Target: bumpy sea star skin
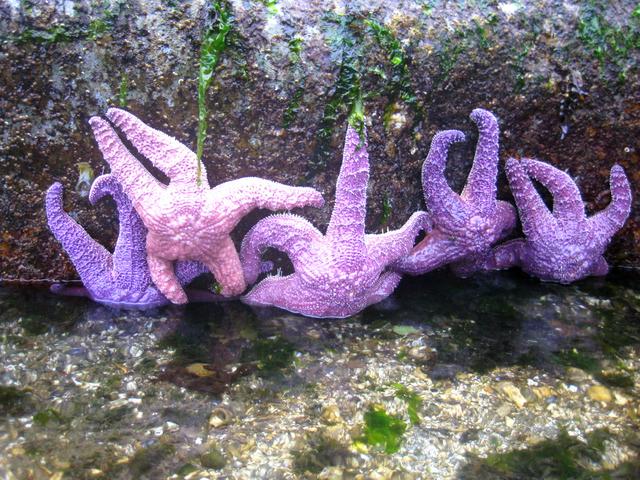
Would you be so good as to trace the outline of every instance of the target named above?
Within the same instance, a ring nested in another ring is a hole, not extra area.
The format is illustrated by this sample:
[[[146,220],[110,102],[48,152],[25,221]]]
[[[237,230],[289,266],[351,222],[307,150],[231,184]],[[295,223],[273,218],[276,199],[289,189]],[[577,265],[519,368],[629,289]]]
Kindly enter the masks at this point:
[[[185,303],[188,299],[174,273],[173,264],[174,260],[196,260],[205,264],[222,287],[222,296],[233,296],[242,293],[246,287],[239,258],[230,234],[241,218],[254,208],[267,208],[273,210],[287,210],[308,205],[323,206],[322,194],[311,188],[292,187],[259,178],[247,177],[224,183],[213,188],[209,187],[204,166],[200,161],[202,176],[198,182],[198,159],[193,152],[173,138],[146,125],[134,116],[122,110],[110,108],[105,115],[124,135],[134,147],[171,180],[167,186],[155,179],[127,149],[109,123],[100,117],[91,118],[90,123],[101,151],[148,230],[146,241],[148,263],[153,281],[162,293],[174,303]]]
[[[569,283],[591,275],[606,275],[608,266],[603,254],[612,237],[624,224],[630,212],[632,197],[630,185],[622,167],[618,165],[612,166],[610,178],[611,203],[602,211],[587,219],[578,187],[569,175],[546,163],[529,159],[509,159],[506,165],[506,174],[519,211],[525,239],[516,239],[495,247],[483,265],[485,270],[502,269],[517,265],[526,272],[543,280],[564,283]],[[549,190],[553,197],[553,212],[549,211],[533,185],[531,179],[537,180]]]
[[[290,214],[273,215],[258,222],[246,236],[241,247],[241,257],[246,279],[251,284],[265,268],[259,256],[269,246],[287,253],[296,271],[288,276],[268,276],[241,299],[251,305],[265,306],[270,305],[307,316],[343,318],[352,315],[390,295],[401,279],[400,273],[384,271],[386,267],[409,252],[419,231],[429,226],[427,212],[415,212],[401,229],[378,235],[365,235],[366,191],[369,175],[369,164],[366,145],[358,147],[360,142],[359,134],[349,125],[347,131],[341,169],[337,182],[335,206],[325,236],[304,218]]]
[[[56,284],[51,288],[54,293],[77,296],[86,296],[100,303],[115,307],[144,309],[157,307],[169,303],[152,283],[146,260],[145,243],[146,229],[127,197],[114,177],[110,175],[102,175],[93,182],[89,195],[90,202],[94,204],[106,195],[112,196],[116,203],[119,219],[119,233],[113,254],[97,242],[72,218],[63,209],[63,186],[59,183],[54,183],[47,192],[45,202],[48,221],[51,231],[69,255],[83,283],[84,287],[73,287]],[[207,271],[203,264],[195,262],[180,262],[176,269],[179,281],[184,284],[188,283],[200,274]],[[213,300],[217,296],[200,291],[196,296],[201,300]]]
[[[458,275],[465,276],[477,269],[476,263],[486,255],[492,244],[507,235],[515,226],[515,209],[509,203],[496,200],[499,144],[499,130],[496,118],[487,110],[475,109],[469,117],[478,125],[479,135],[473,165],[462,193],[458,195],[448,186],[444,173],[448,150],[452,143],[465,140],[464,133],[454,130],[440,132],[433,139],[429,153],[423,165],[422,180],[426,204],[434,224],[433,229],[413,250],[411,254],[397,262],[393,268],[403,273],[419,275],[449,264]]]

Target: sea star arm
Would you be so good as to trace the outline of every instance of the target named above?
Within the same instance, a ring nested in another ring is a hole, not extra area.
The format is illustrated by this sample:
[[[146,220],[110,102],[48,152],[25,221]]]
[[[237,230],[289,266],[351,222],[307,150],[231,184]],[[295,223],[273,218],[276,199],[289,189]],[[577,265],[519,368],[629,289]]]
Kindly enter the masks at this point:
[[[164,192],[164,186],[153,177],[146,169],[127,149],[122,143],[113,128],[104,120],[98,117],[92,117],[89,121],[100,149],[105,159],[111,167],[112,172],[135,207],[138,205],[143,197],[151,204]]]
[[[497,190],[498,159],[499,145],[499,127],[496,119],[491,112],[481,109],[474,109],[469,117],[477,124],[479,135],[476,147],[474,161],[461,197],[475,205],[481,213],[489,213],[493,212]]]
[[[555,225],[555,220],[534,187],[522,164],[511,157],[507,162],[505,169],[512,193],[516,202],[520,215],[523,231],[529,241],[538,242],[544,242],[549,226]]]
[[[241,218],[255,208],[264,208],[272,210],[288,210],[309,205],[322,208],[324,201],[322,195],[315,189],[308,187],[294,187],[264,179],[255,177],[246,177],[226,182],[215,187],[207,194],[210,205],[221,215],[232,220],[231,228],[235,227]]]
[[[495,247],[489,252],[484,260],[480,269],[485,271],[494,270],[502,270],[521,265],[527,247],[525,239],[515,239],[506,242]]]
[[[109,282],[112,263],[111,254],[101,245],[97,242],[74,220],[64,211],[62,199],[63,189],[61,183],[55,183],[47,190],[45,202],[46,213],[50,229],[69,256],[86,288],[90,290],[96,286]]]
[[[606,260],[602,255],[596,261],[593,266],[590,274],[594,276],[602,276],[607,275],[609,270],[609,266]]]
[[[58,295],[80,297],[90,297],[91,295],[85,287],[81,286],[70,286],[65,284],[59,283],[54,283],[50,288],[50,292]]]
[[[252,288],[246,295],[241,298],[242,302],[250,305],[259,306],[274,306],[295,313],[302,314],[309,317],[324,317],[323,313],[328,307],[318,297],[315,291],[311,291],[305,288],[300,288],[299,278],[297,274],[293,274],[284,277],[276,276],[268,276]]]
[[[624,224],[630,213],[632,201],[632,194],[629,182],[623,168],[618,165],[614,165],[611,170],[610,177],[610,188],[612,200],[608,206],[600,212],[594,215],[588,220],[592,231],[601,237],[604,243],[607,243],[611,238]]]
[[[393,270],[410,275],[421,275],[439,268],[456,260],[465,254],[465,250],[458,245],[456,241],[450,238],[445,234],[438,230],[432,230],[424,239],[418,243],[408,255],[395,262],[392,266]]]
[[[212,273],[221,287],[221,295],[226,297],[239,295],[246,289],[246,283],[243,274],[242,266],[234,244],[231,238],[228,236],[217,242],[215,251],[208,251],[201,260]]]
[[[197,277],[202,274],[209,272],[205,265],[200,262],[194,261],[177,261],[174,267],[175,275],[181,285],[185,285],[191,282]]]
[[[460,197],[452,191],[447,182],[444,173],[448,150],[452,143],[463,141],[465,137],[462,132],[455,130],[448,130],[436,134],[432,141],[429,152],[422,169],[422,181],[426,205],[436,222],[440,219],[446,219],[454,223],[462,223],[466,217],[466,209]]]
[[[365,138],[361,139],[358,133],[352,126],[348,124],[343,151],[343,158],[336,186],[334,207],[326,233],[326,238],[344,242],[344,247],[354,253],[353,258],[355,258],[364,251],[364,243],[366,208],[366,193],[369,176],[369,163],[367,149],[366,132],[362,132]],[[352,256],[345,252],[345,257]]]
[[[400,282],[402,275],[396,272],[383,272],[371,289],[366,301],[366,306],[372,305],[385,299],[390,295],[391,295]]]
[[[566,173],[546,163],[531,159],[522,159],[520,162],[530,176],[544,185],[551,193],[553,197],[553,215],[559,219],[572,219],[576,220],[584,218],[584,206],[579,189],[573,179]]]
[[[419,211],[421,212],[414,212],[406,223],[399,229],[382,234],[370,235],[365,235],[365,241],[369,257],[381,267],[385,267],[410,253],[414,245],[416,237],[420,231],[430,232],[432,225],[431,220],[428,213]]]
[[[115,201],[118,213],[119,232],[112,257],[114,269],[114,275],[119,288],[126,290],[136,288],[141,285],[146,285],[150,280],[146,261],[145,242],[146,230],[140,218],[114,176],[109,173],[96,178],[91,187],[89,195],[89,200],[93,205],[106,195],[111,196]]]
[[[206,184],[206,171],[204,165],[191,150],[174,138],[158,130],[151,128],[129,112],[115,108],[109,108],[106,114],[107,118],[112,121],[114,125],[120,129],[135,148],[143,155],[151,161],[153,165],[169,177],[172,182],[188,183],[196,181],[199,163],[202,173],[202,177]]]
[[[159,291],[163,293],[165,297],[173,303],[180,304],[186,303],[188,299],[187,296],[176,277],[174,270],[173,262],[169,260],[150,254],[147,254],[147,261],[153,283],[155,284]]]
[[[251,285],[264,270],[261,255],[267,247],[273,247],[287,254],[297,271],[308,256],[314,243],[322,241],[322,235],[315,227],[304,218],[289,214],[281,214],[268,217],[260,221],[247,233],[242,242],[240,256],[246,282]]]

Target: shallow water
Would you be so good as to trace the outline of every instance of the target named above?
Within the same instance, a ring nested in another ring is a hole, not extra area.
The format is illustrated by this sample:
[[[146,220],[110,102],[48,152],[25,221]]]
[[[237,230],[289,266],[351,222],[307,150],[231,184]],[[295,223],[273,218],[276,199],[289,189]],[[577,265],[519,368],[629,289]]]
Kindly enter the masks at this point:
[[[276,310],[253,311],[237,302],[164,308],[145,313],[110,310],[83,299],[57,298],[43,291],[0,288],[0,450],[0,476],[4,478],[447,478],[610,478],[640,478],[638,419],[639,413],[640,273],[618,270],[604,279],[590,279],[571,286],[544,284],[516,273],[500,273],[462,280],[443,273],[405,280],[393,298],[346,321],[308,319]]]

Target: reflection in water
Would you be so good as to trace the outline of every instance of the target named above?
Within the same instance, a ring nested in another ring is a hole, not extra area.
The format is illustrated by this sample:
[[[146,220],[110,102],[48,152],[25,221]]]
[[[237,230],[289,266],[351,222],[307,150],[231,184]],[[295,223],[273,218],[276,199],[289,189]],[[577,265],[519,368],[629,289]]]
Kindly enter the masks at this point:
[[[0,447],[9,452],[0,463],[0,471],[39,479],[40,469],[65,472],[65,478],[89,478],[89,472],[109,478],[156,477],[203,467],[212,458],[234,458],[237,462],[219,461],[220,468],[262,479],[259,469],[273,461],[272,472],[309,468],[317,473],[330,466],[364,474],[388,456],[374,445],[361,445],[363,414],[375,403],[400,414],[384,417],[407,423],[397,442],[413,460],[396,464],[404,472],[420,471],[427,463],[437,470],[442,455],[441,478],[450,478],[457,470],[462,478],[517,477],[523,471],[518,459],[533,461],[546,444],[531,447],[513,432],[530,428],[561,450],[591,448],[579,434],[602,427],[596,423],[620,410],[616,425],[619,465],[629,465],[632,448],[623,442],[625,425],[637,418],[637,352],[640,345],[640,292],[637,272],[616,271],[605,279],[591,279],[569,286],[542,283],[516,273],[500,273],[459,280],[443,272],[404,281],[394,298],[347,320],[309,319],[273,309],[253,310],[237,302],[166,307],[146,312],[113,310],[81,298],[60,298],[39,290],[0,289],[1,419],[7,433],[0,434]],[[290,446],[282,456],[242,459],[262,441],[270,445],[266,432],[288,428]],[[350,426],[334,439],[317,433],[318,422]],[[612,397],[594,411],[591,386],[601,384]],[[340,410],[331,421],[325,420],[326,401],[334,398]],[[560,421],[541,422],[539,413],[556,411]],[[496,426],[495,419],[506,416],[511,429]],[[290,452],[304,452],[304,461],[292,462]],[[519,393],[516,411],[510,402],[514,387]],[[447,411],[453,405],[464,406],[459,413]],[[364,461],[358,449],[371,449]],[[579,411],[584,418],[578,421],[571,409]],[[575,428],[570,437],[563,428]],[[81,450],[89,437],[91,446]]]

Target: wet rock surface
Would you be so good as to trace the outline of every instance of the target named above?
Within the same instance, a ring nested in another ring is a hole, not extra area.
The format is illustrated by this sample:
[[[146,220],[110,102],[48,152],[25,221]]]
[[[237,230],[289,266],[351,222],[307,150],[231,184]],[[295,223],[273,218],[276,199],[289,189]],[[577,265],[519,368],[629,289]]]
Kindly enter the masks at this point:
[[[372,171],[368,207],[368,230],[399,226],[423,204],[419,170],[435,132],[453,127],[465,131],[469,141],[453,150],[447,170],[453,188],[461,189],[471,161],[477,131],[467,117],[475,106],[492,110],[500,119],[503,160],[510,156],[534,156],[567,170],[576,178],[591,213],[608,203],[608,170],[615,161],[624,165],[634,186],[640,184],[640,128],[639,77],[640,13],[636,2],[447,2],[436,0],[390,2],[254,1],[231,1],[224,4],[233,16],[233,25],[207,97],[209,131],[204,146],[204,158],[211,184],[250,174],[299,185],[311,185],[323,190],[329,202],[325,209],[305,211],[319,226],[327,224],[338,169],[347,111],[354,99],[354,85],[360,80],[367,115]],[[74,278],[75,273],[46,228],[42,202],[44,190],[56,179],[65,184],[67,208],[96,236],[106,243],[114,240],[116,224],[108,204],[92,208],[85,197],[89,181],[107,168],[93,141],[87,120],[112,105],[124,106],[149,124],[195,147],[197,124],[197,83],[199,54],[203,33],[216,22],[210,2],[142,1],[69,2],[0,0],[0,78],[3,88],[0,105],[0,277],[17,279]],[[610,247],[609,259],[617,265],[640,265],[638,196],[631,218]],[[260,216],[258,212],[238,227],[238,237]],[[503,198],[510,197],[501,178]]]
[[[81,299],[60,299],[43,292],[0,289],[0,476],[4,478],[133,479],[256,478],[380,479],[461,478],[637,478],[640,469],[638,432],[640,360],[640,293],[637,273],[616,271],[605,280],[588,280],[572,286],[541,284],[520,275],[497,274],[464,281],[442,274],[426,276],[423,281],[405,282],[392,300],[349,319],[337,321],[309,319],[273,310],[253,311],[238,303],[167,307],[143,314],[113,311]]]

